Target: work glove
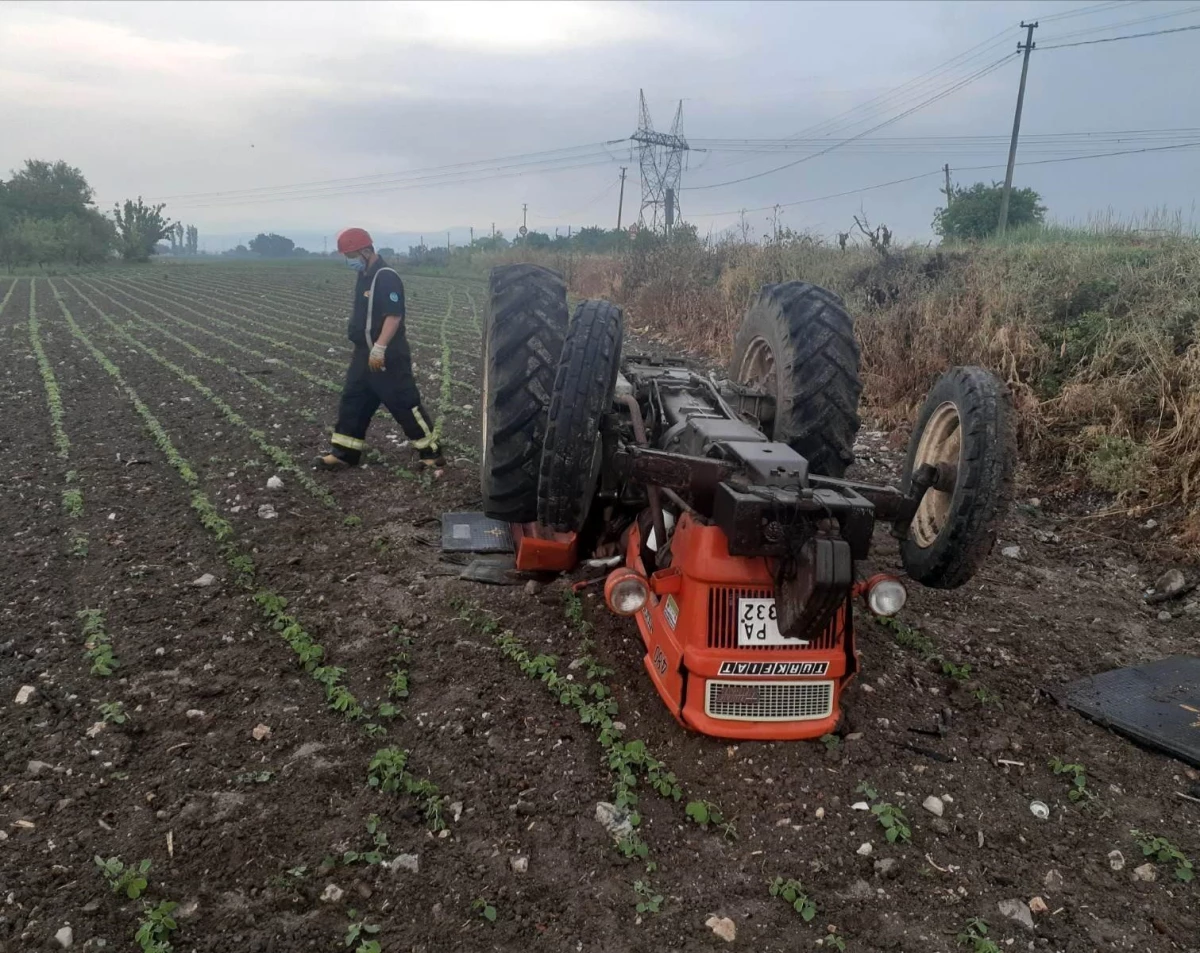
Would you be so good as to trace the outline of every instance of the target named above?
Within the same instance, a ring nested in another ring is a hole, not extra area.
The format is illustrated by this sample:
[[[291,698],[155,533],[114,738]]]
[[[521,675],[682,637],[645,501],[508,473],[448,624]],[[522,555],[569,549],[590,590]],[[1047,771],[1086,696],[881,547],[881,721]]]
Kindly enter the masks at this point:
[[[385,370],[385,347],[376,343],[371,349],[368,362],[370,370],[376,372]]]

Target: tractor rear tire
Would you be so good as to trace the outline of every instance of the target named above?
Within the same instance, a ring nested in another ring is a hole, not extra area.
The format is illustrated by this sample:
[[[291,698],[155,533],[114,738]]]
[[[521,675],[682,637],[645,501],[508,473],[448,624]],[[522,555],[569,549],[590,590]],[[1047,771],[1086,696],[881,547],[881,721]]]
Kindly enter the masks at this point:
[[[858,410],[862,387],[859,372],[859,349],[853,333],[853,321],[838,295],[803,281],[765,285],[750,307],[735,338],[729,373],[734,381],[765,387],[776,399],[774,421],[767,429],[772,440],[786,443],[807,459],[811,472],[840,479],[854,459],[853,449],[860,422]]]
[[[947,589],[963,586],[975,573],[994,546],[997,527],[1011,499],[1013,472],[1016,455],[1013,416],[1006,387],[991,372],[979,367],[953,367],[942,376],[929,393],[910,438],[901,487],[907,494],[915,470],[922,465],[948,465],[956,475],[950,491],[928,489],[901,545],[901,556],[907,575],[927,587]]]
[[[529,523],[537,518],[537,493],[541,450],[546,434],[547,414],[568,321],[565,283],[559,274],[539,266],[524,264],[493,268],[489,279],[489,302],[483,331],[482,404],[482,507],[487,516],[508,522]]]
[[[623,314],[620,308],[604,300],[586,300],[578,306],[571,321],[563,347],[550,406],[538,488],[538,522],[561,532],[579,532],[585,525],[596,487],[602,462],[601,418],[611,410],[621,355],[623,336]]]

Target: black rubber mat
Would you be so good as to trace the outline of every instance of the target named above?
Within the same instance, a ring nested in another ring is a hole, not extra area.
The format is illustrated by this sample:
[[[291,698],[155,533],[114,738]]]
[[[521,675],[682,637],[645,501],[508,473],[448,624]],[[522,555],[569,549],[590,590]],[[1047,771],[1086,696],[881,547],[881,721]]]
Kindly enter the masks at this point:
[[[472,560],[459,575],[461,579],[496,585],[518,585],[524,581],[515,575],[515,557],[510,554],[484,556]]]
[[[1067,705],[1094,721],[1119,732],[1145,745],[1170,754],[1200,768],[1200,657],[1173,656],[1143,665],[1115,670],[1079,680],[1067,686],[1063,697]]]
[[[508,523],[492,519],[479,512],[445,513],[442,517],[442,549],[447,552],[510,553],[515,549]]]

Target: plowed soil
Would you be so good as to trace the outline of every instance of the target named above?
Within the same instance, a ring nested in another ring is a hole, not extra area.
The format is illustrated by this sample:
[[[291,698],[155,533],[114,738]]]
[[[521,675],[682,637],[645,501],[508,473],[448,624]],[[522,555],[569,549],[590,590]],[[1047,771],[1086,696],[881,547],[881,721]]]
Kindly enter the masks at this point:
[[[644,676],[638,633],[585,596],[582,622],[564,611],[565,579],[504,588],[465,582],[439,549],[441,513],[478,507],[479,332],[487,288],[474,280],[410,277],[408,330],[424,400],[441,418],[452,461],[441,481],[413,476],[415,456],[390,418],[377,417],[369,438],[379,453],[368,466],[332,475],[308,469],[328,438],[349,346],[343,332],[351,278],[329,265],[151,267],[70,279],[0,279],[0,403],[7,462],[0,469],[0,738],[0,951],[59,948],[67,926],[73,949],[130,949],[147,905],[175,902],[174,950],[219,953],[351,949],[371,938],[385,951],[787,951],[818,949],[948,951],[972,918],[983,918],[998,949],[1200,951],[1200,887],[1174,879],[1172,863],[1146,868],[1132,829],[1163,837],[1200,863],[1200,809],[1197,771],[1136,746],[1056,705],[1048,689],[1112,667],[1197,650],[1198,607],[1184,600],[1147,607],[1141,593],[1164,568],[1079,516],[1078,503],[1023,485],[1000,545],[1021,547],[1016,559],[996,553],[970,585],[951,593],[911,588],[902,633],[858,616],[865,675],[849,694],[843,736],[827,743],[728,743],[684,732],[666,712]],[[560,671],[589,651],[604,668],[628,741],[639,740],[679,778],[680,801],[638,786],[647,861],[624,857],[594,815],[614,781],[593,730],[500,651],[481,612],[536,652],[557,656]],[[370,717],[351,721],[328,706],[326,689],[307,672],[253,597],[266,589],[282,598]],[[368,786],[368,764],[382,747],[407,750],[410,774],[437,785],[446,829],[431,831],[418,798]],[[206,495],[257,568],[248,589],[192,506],[194,489]],[[905,435],[863,431],[857,476],[894,480]],[[136,900],[109,889],[94,857],[151,862],[145,894]],[[118,665],[109,677],[91,673],[79,612],[99,609]],[[890,844],[873,814],[854,809],[864,783],[907,815],[912,840]],[[767,890],[774,877],[798,879],[818,910],[809,923]],[[56,446],[37,340],[61,397],[67,454]],[[1084,765],[1092,800],[1070,801],[1070,779],[1049,769],[1051,758]],[[685,816],[687,802],[717,804],[733,827],[703,830]],[[139,402],[197,476],[189,488],[138,411]],[[880,529],[872,563],[898,571],[896,543]],[[1030,927],[1004,916],[997,904],[1034,901]],[[371,815],[386,838],[377,864],[345,856],[372,850]],[[737,938],[728,944],[705,925],[710,915],[732,919]],[[100,705],[121,702],[127,721],[103,723]],[[407,671],[409,695],[387,695],[396,670]],[[78,514],[63,504],[69,488],[83,494]],[[921,806],[930,795],[942,799],[940,818]],[[104,369],[87,342],[120,372],[120,382]],[[348,927],[379,927],[346,944]],[[1046,821],[1030,813],[1034,799],[1050,806]]]

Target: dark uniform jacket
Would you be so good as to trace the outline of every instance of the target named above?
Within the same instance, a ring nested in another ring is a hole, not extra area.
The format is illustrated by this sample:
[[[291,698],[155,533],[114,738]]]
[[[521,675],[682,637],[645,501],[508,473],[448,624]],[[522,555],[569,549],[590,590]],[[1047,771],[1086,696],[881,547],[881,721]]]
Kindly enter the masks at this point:
[[[405,290],[400,276],[390,269],[382,258],[376,258],[375,262],[358,276],[355,287],[353,308],[348,328],[348,338],[358,347],[370,347],[378,336],[386,317],[393,316],[405,317]],[[402,327],[390,342],[389,351],[402,347],[406,353],[408,349]],[[368,305],[374,281],[374,297],[368,337]]]

